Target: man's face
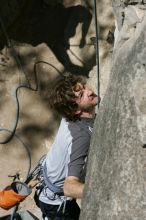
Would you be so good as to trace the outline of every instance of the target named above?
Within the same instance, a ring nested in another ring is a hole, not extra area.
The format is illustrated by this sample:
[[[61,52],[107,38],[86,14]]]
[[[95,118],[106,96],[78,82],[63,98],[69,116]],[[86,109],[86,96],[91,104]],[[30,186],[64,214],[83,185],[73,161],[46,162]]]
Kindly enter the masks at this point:
[[[100,100],[100,98],[89,88],[85,85],[80,83],[77,83],[74,89],[74,92],[76,96],[76,102],[78,105],[79,110],[86,112],[91,112],[95,110],[95,106],[97,105]]]

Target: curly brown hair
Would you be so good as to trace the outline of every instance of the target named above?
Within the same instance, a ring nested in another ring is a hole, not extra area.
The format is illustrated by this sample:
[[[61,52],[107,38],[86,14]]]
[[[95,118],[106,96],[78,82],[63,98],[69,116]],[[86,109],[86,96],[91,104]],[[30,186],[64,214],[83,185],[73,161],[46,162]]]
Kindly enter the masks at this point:
[[[82,77],[76,76],[70,74],[66,76],[62,76],[62,75],[57,77],[53,85],[52,86],[49,96],[49,103],[50,107],[57,111],[60,114],[68,120],[71,121],[75,121],[81,117],[75,113],[78,107],[78,106],[75,99],[76,99],[74,92],[75,91],[75,87],[78,82],[84,84],[86,84],[85,83]]]

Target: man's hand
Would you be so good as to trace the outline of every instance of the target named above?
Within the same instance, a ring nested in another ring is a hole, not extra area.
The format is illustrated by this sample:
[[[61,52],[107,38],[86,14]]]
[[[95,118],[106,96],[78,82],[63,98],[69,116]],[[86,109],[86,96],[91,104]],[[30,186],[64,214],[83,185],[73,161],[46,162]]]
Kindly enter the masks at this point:
[[[66,178],[64,184],[64,192],[65,196],[66,196],[74,198],[82,198],[84,186],[85,185],[78,180],[80,179],[74,176],[70,176]]]

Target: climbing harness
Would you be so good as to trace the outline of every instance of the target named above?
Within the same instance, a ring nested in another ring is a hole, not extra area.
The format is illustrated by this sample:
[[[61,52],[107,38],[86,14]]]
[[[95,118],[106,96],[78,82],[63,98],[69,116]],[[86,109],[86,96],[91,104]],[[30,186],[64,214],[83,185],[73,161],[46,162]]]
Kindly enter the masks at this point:
[[[39,178],[39,183],[37,187],[37,190],[39,190],[39,194],[41,193],[44,188],[48,188],[53,193],[53,197],[50,199],[54,200],[56,195],[59,196],[63,196],[64,194],[63,190],[62,188],[57,186],[53,183],[50,180],[47,173],[47,169],[46,160],[45,162],[46,155],[44,155],[40,160],[38,163],[38,164],[34,170],[34,172],[33,170],[31,175],[30,173],[30,179],[32,179],[32,176],[37,176],[38,180]],[[26,182],[29,181],[29,176],[28,179]]]
[[[64,196],[63,188],[56,186],[56,184],[51,182],[48,176],[47,169],[46,161],[45,160],[44,162],[45,158],[44,156],[43,161],[41,159],[41,163],[39,163],[38,168],[38,173],[39,183],[37,187],[36,186],[36,191],[34,196],[34,200],[35,200],[37,206],[39,207],[39,195],[41,194],[42,190],[46,197],[47,197],[51,200],[55,200],[56,198],[60,198],[61,203],[60,204],[57,210],[57,214],[58,213],[60,212],[65,213],[65,210],[66,206],[67,198],[68,197]],[[53,196],[48,195],[46,191],[48,188],[51,191],[52,195]]]

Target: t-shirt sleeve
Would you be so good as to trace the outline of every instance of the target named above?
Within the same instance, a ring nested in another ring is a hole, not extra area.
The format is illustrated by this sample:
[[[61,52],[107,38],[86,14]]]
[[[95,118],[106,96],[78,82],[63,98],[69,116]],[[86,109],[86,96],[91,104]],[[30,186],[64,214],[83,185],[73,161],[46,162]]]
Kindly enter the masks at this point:
[[[90,139],[88,135],[86,134],[79,135],[74,141],[73,139],[72,145],[70,157],[70,161],[68,165],[68,176],[75,176],[79,178],[81,178],[82,172],[85,165],[85,160],[87,156],[88,151],[90,143]]]

